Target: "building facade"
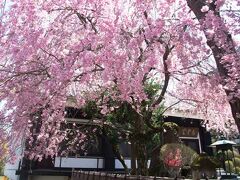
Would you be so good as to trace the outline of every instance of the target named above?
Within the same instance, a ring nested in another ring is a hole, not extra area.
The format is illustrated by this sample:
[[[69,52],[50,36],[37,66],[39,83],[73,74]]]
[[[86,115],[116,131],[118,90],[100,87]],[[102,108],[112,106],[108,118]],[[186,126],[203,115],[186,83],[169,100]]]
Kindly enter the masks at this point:
[[[95,142],[91,142],[86,156],[84,153],[74,154],[69,154],[68,157],[62,157],[46,158],[41,161],[42,162],[29,160],[24,158],[19,161],[18,166],[16,172],[16,176],[18,180],[34,180],[47,179],[50,177],[54,177],[60,180],[68,179],[71,175],[73,169],[76,169],[90,171],[118,172],[124,172],[124,168],[120,162],[115,156],[110,143],[107,138],[100,134]],[[204,152],[211,154],[211,148],[207,147],[211,144],[211,138],[210,133],[206,131],[202,124],[202,120],[195,117],[181,117],[178,113],[178,117],[168,113],[164,119],[165,122],[172,122],[176,123],[179,127],[179,137],[183,143],[190,147],[199,153]],[[89,120],[85,119],[82,119],[81,112],[73,108],[69,108],[67,111],[66,120],[70,123],[85,123]],[[124,160],[129,169],[131,169],[131,149],[129,143],[120,143],[120,150],[124,157]]]

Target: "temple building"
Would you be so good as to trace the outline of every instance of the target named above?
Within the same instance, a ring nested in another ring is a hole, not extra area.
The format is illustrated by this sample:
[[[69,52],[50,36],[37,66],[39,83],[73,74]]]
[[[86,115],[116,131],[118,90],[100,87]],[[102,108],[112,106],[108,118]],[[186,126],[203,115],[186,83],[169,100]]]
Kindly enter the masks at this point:
[[[124,168],[118,159],[117,159],[107,138],[100,134],[99,134],[95,140],[91,141],[88,145],[86,152],[73,153],[69,153],[67,157],[61,156],[63,157],[46,158],[41,161],[34,161],[23,158],[12,168],[7,166],[5,170],[5,174],[12,177],[12,179],[16,178],[16,180],[27,180],[29,179],[34,180],[47,179],[51,177],[51,179],[63,180],[67,180],[71,175],[73,169],[76,169],[90,171],[119,172],[123,172]],[[212,153],[212,149],[208,147],[211,143],[211,138],[210,134],[206,129],[203,124],[203,120],[198,117],[179,113],[172,113],[173,112],[169,111],[165,112],[164,122],[171,122],[175,123],[179,126],[179,130],[178,134],[181,141],[182,142],[193,149],[199,153],[203,152]],[[86,125],[89,120],[87,119],[83,119],[81,115],[81,111],[72,107],[66,108],[66,119],[70,127],[74,123]],[[131,147],[129,143],[125,142],[120,144],[120,149],[121,153],[124,157],[125,164],[131,169]],[[166,142],[168,137],[164,137]],[[16,176],[13,176],[13,173],[16,173]],[[23,149],[27,147],[23,147]]]

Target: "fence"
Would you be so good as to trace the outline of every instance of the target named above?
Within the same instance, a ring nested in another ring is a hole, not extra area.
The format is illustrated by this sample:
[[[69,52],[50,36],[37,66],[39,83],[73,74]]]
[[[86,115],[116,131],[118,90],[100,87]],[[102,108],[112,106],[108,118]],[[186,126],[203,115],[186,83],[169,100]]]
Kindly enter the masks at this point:
[[[134,176],[130,175],[116,174],[111,174],[104,172],[98,172],[88,171],[90,172],[84,171],[74,171],[72,175],[72,176],[71,180],[173,180],[173,178],[163,177],[144,176]]]

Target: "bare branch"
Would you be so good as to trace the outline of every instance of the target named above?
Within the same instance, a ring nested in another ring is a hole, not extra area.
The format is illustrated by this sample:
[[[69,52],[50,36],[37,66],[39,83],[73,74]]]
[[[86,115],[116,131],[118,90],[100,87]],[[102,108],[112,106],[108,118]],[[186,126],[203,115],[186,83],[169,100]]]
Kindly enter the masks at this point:
[[[172,50],[173,50],[174,46],[173,46],[169,48],[169,46],[167,46],[166,45],[165,50],[163,57],[164,73],[165,78],[163,87],[160,95],[156,101],[152,104],[152,107],[156,107],[155,106],[160,104],[164,98],[164,96],[166,92],[169,82],[170,78],[170,73],[168,69],[167,61],[168,57]]]

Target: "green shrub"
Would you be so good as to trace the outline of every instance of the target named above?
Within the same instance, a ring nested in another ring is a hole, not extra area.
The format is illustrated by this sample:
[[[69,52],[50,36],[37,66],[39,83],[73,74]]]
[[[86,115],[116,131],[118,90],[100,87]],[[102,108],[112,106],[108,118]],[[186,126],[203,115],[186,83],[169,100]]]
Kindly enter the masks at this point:
[[[236,157],[240,158],[240,156],[238,152],[234,150],[233,151],[229,150],[227,151],[225,151],[225,158],[230,160],[234,157]]]
[[[230,161],[225,161],[225,163],[226,171],[229,172],[234,173],[235,169],[234,171],[234,166],[232,161],[228,160]]]
[[[229,151],[225,152],[225,161],[226,159],[225,163],[226,171],[228,172],[240,174],[240,156],[238,152],[234,150],[233,153],[231,150],[227,150]],[[229,159],[229,163],[228,161]],[[235,171],[236,169],[236,173]]]
[[[235,164],[236,167],[240,167],[240,158],[236,157],[234,158]]]
[[[195,157],[197,153],[189,147],[183,144],[177,143],[170,143],[162,146],[161,151],[160,150],[161,155],[160,157],[163,162],[166,169],[170,175],[172,177],[176,177],[180,172],[181,168],[185,166],[190,165],[193,159],[193,157]]]
[[[234,157],[240,158],[240,154],[236,151],[234,149]]]
[[[180,150],[181,158],[181,166],[191,165],[191,164],[193,160],[197,155],[197,153],[192,149],[184,144],[176,143],[170,143],[162,146],[161,151],[161,156],[162,160],[165,160],[166,156],[170,153],[176,154],[176,150]]]
[[[240,174],[240,167],[236,167],[236,172],[239,176]]]
[[[231,159],[235,156],[233,156],[233,152],[230,150],[224,152],[225,154],[225,159],[228,160],[233,160]]]
[[[234,156],[236,157],[240,157],[240,156],[237,150],[233,150]]]
[[[192,169],[204,171],[215,171],[215,169],[221,166],[221,162],[214,158],[209,156],[205,153],[202,153],[200,154],[194,158],[194,159],[191,165]]]

